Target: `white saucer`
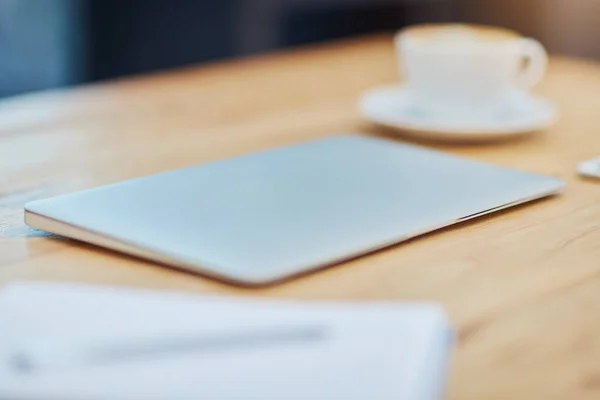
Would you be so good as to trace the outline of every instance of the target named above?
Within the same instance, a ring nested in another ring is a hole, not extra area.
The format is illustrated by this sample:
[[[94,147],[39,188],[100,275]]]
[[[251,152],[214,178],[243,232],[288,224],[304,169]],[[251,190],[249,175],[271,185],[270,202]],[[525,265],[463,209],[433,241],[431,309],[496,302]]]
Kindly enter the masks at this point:
[[[510,95],[510,103],[497,118],[487,120],[479,118],[467,119],[453,119],[441,118],[434,115],[426,115],[412,106],[411,99],[408,91],[399,85],[378,88],[368,92],[359,99],[359,107],[365,118],[375,123],[399,130],[403,133],[417,137],[440,140],[477,141],[487,141],[513,137],[545,129],[555,123],[557,116],[557,110],[554,104],[548,100],[525,92],[516,91]]]

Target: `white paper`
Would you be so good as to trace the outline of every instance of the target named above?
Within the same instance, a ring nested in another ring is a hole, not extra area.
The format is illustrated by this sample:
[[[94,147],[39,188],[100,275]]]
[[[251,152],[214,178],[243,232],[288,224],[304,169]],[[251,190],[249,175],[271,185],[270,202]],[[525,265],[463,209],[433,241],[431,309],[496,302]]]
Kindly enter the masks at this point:
[[[0,374],[0,398],[23,399],[251,399],[393,399],[428,400],[438,399],[443,389],[449,341],[449,327],[443,310],[432,304],[291,302],[240,298],[205,297],[148,291],[58,284],[23,284],[9,286],[0,293],[0,327],[3,339],[0,349],[0,357],[5,360],[19,343],[54,339],[80,341],[94,341],[142,335],[156,337],[172,335],[192,335],[284,326],[324,326],[328,335],[323,340],[241,349],[233,351],[163,355],[123,362],[74,368],[52,368],[30,374],[16,373],[6,366]]]

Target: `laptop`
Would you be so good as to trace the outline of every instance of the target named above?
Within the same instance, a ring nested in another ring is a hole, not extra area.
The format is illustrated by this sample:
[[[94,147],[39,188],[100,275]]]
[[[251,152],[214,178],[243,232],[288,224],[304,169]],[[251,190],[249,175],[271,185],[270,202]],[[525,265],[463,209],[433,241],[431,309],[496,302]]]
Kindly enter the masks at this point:
[[[151,260],[166,265],[241,285],[262,285],[280,281],[393,245],[417,236],[503,209],[558,193],[565,184],[559,179],[482,163],[417,146],[358,134],[345,134],[186,168],[29,203],[25,207],[25,221],[32,227]]]

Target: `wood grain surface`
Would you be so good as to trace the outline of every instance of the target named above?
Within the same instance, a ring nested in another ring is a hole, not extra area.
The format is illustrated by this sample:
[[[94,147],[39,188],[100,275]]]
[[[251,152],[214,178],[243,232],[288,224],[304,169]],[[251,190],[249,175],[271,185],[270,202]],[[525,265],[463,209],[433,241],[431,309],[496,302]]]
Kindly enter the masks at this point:
[[[363,121],[356,109],[356,97],[371,87],[398,81],[390,36],[379,36],[306,48],[285,53],[109,82],[70,90],[49,92],[9,99],[0,103],[0,283],[22,280],[54,280],[155,288],[203,293],[309,299],[435,300],[444,304],[460,337],[453,357],[448,398],[453,399],[600,399],[600,182],[580,179],[575,173],[577,162],[600,154],[600,64],[565,58],[553,58],[548,76],[536,90],[559,104],[562,118],[553,129],[508,142],[476,146],[426,143],[432,147],[471,158],[559,177],[568,182],[564,195],[453,227],[279,286],[256,290],[236,288],[24,227],[22,206],[27,201],[260,150],[349,131],[385,135],[395,140],[404,140]]]

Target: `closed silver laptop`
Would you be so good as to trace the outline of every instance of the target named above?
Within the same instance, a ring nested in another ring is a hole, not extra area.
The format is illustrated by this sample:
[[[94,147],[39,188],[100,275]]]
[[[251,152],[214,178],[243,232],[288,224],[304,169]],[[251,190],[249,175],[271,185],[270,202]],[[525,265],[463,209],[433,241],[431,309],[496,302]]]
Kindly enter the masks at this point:
[[[428,232],[498,210],[557,193],[563,186],[563,182],[555,178],[522,172],[457,157],[420,147],[382,139],[350,134],[332,137],[155,175],[26,204],[26,222],[33,227],[191,271],[241,284],[266,284],[330,265],[389,246]]]

